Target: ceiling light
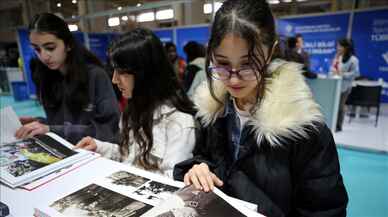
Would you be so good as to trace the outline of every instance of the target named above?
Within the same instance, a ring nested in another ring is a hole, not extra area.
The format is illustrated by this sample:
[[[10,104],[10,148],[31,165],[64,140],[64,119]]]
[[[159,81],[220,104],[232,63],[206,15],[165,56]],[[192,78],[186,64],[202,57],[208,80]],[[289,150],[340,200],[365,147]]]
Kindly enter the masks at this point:
[[[59,1],[57,4],[57,7],[61,7],[62,5]]]
[[[206,14],[210,14],[212,11],[212,4],[211,3],[207,3],[203,5],[203,13]]]
[[[156,12],[156,19],[159,20],[163,20],[170,19],[174,18],[174,10],[172,9],[167,9],[163,10],[160,10]]]
[[[141,3],[136,3],[138,4],[135,6],[139,7],[143,5]]]
[[[112,17],[108,19],[108,26],[113,27],[111,26],[116,26],[120,25],[120,21],[119,17]]]
[[[212,13],[213,4],[211,3],[207,3],[203,5],[203,12],[204,14],[208,14]],[[217,12],[220,7],[221,7],[223,3],[221,2],[216,2],[214,3],[215,7],[215,12]]]
[[[78,26],[75,24],[69,24],[68,27],[71,32],[76,31],[78,30]]]
[[[77,4],[77,0],[72,0],[73,5],[74,4]]]
[[[282,0],[282,2],[287,3],[291,3],[293,1],[291,0]]]
[[[128,16],[123,16],[122,15],[121,20],[126,21],[128,20]]]
[[[271,4],[278,4],[281,2],[278,0],[268,0],[268,3]]]
[[[148,22],[153,21],[155,20],[155,16],[154,12],[144,12],[146,13],[142,13],[137,16],[137,22]]]
[[[117,10],[120,10],[118,11],[122,10],[122,8],[120,5],[118,8],[117,6]]]

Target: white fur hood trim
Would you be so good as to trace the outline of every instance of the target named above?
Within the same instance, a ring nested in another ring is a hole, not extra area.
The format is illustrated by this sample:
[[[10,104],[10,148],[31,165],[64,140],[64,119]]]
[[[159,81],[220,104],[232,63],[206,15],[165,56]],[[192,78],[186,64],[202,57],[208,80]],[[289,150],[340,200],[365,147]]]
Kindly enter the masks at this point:
[[[252,126],[257,138],[258,145],[264,138],[273,146],[281,145],[281,138],[294,138],[307,137],[305,125],[311,125],[316,121],[323,122],[323,117],[320,111],[319,105],[313,100],[312,94],[302,75],[302,66],[299,64],[288,62],[281,60],[274,60],[269,67],[269,71],[273,74],[266,87],[264,98],[256,111],[253,118],[246,123]],[[211,95],[206,82],[203,82],[194,95],[194,101],[198,110],[197,116],[203,125],[207,126],[215,122],[218,117],[224,113],[224,106],[218,103]],[[217,98],[224,102],[227,100],[228,95],[225,86],[220,81],[214,81],[214,91]]]

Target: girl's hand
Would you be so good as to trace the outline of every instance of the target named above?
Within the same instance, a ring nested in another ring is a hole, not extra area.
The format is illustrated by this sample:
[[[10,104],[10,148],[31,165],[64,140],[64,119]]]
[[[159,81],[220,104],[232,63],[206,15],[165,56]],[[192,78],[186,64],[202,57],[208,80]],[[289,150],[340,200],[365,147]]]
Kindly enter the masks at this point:
[[[78,142],[75,147],[76,148],[80,148],[91,151],[95,152],[97,148],[96,142],[95,142],[94,138],[87,136],[89,137],[85,137]]]
[[[195,188],[200,189],[198,190],[203,190],[206,192],[211,191],[214,189],[214,185],[219,187],[223,185],[223,183],[214,173],[210,172],[208,165],[204,163],[200,163],[202,164],[197,164],[192,167],[185,175],[184,177],[184,181],[185,185],[188,185],[193,184]]]
[[[37,119],[29,116],[21,116],[23,117],[19,117],[19,119],[22,125],[24,125],[32,122],[37,121]]]
[[[41,134],[45,134],[45,133],[49,132],[49,126],[41,123],[37,121],[33,121],[24,125],[16,131],[15,136],[16,138],[20,139],[24,139],[28,137],[30,137]]]

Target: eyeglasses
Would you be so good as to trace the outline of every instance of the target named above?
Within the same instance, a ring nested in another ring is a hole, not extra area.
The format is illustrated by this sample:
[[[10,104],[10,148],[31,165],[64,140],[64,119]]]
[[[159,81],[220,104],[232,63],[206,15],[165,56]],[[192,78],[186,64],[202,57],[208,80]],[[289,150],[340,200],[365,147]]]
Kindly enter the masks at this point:
[[[212,77],[215,79],[224,81],[229,80],[232,76],[233,74],[237,74],[236,75],[239,79],[247,81],[256,80],[257,75],[256,74],[254,70],[250,67],[246,67],[238,69],[239,70],[224,67],[212,66],[210,66],[209,69],[210,72]]]

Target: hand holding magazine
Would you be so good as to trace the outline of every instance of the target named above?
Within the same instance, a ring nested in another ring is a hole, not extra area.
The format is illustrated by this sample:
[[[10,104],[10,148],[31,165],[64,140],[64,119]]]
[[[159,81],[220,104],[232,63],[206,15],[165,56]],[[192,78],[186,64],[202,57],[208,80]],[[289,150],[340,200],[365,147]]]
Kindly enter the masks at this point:
[[[28,139],[18,140],[14,137],[14,134],[21,125],[15,113],[10,106],[1,110],[1,127],[0,160],[0,181],[13,188],[25,184],[49,174],[58,170],[69,166],[79,161],[93,156],[93,153],[85,150],[73,150],[73,145],[68,142],[57,135],[53,133],[49,133],[42,135],[38,135]]]

